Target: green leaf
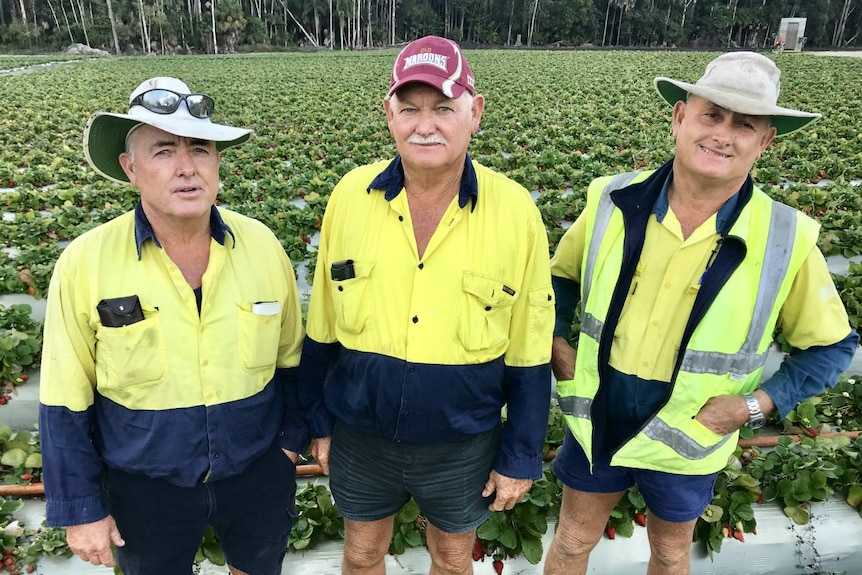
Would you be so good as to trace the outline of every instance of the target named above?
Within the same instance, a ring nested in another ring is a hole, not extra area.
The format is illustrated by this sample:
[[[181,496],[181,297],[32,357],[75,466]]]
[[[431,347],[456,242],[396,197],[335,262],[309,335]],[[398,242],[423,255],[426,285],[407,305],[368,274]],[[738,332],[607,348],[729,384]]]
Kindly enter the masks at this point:
[[[4,452],[0,460],[0,464],[9,466],[13,468],[22,467],[27,458],[27,454],[24,450],[17,448]]]
[[[810,516],[809,512],[801,507],[797,506],[790,507],[784,507],[784,514],[791,518],[795,523],[799,525],[803,525],[807,524],[810,520]]]
[[[399,511],[397,514],[397,522],[404,523],[411,522],[418,518],[420,513],[420,510],[417,503],[411,498]]]
[[[499,540],[502,545],[509,549],[514,549],[517,545],[517,536],[513,528],[509,525],[505,525],[500,533]]]
[[[29,454],[26,459],[24,463],[24,467],[33,469],[42,468],[42,458],[41,453],[37,452]]]
[[[481,539],[488,541],[495,541],[500,537],[501,531],[500,524],[490,518],[486,522],[481,525],[477,531],[477,536]]]
[[[540,538],[523,537],[521,541],[522,549],[524,556],[529,563],[535,565],[541,561],[543,553],[543,546]]]

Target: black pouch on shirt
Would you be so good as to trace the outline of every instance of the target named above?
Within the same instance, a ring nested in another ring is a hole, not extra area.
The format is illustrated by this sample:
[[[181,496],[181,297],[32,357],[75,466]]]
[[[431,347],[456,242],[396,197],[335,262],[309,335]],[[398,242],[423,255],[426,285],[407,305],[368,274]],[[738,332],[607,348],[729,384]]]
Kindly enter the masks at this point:
[[[141,321],[145,319],[139,299],[137,295],[100,300],[97,309],[102,325],[106,327],[120,327],[132,324]]]

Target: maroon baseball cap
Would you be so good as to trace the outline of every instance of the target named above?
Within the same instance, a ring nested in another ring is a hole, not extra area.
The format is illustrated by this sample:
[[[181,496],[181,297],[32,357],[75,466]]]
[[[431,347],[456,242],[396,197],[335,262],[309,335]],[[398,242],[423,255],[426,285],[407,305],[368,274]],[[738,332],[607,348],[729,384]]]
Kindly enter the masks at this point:
[[[474,76],[458,44],[451,40],[435,36],[426,36],[410,43],[399,53],[392,71],[387,99],[404,85],[417,82],[429,85],[439,90],[449,98],[457,99],[466,91],[474,95]]]

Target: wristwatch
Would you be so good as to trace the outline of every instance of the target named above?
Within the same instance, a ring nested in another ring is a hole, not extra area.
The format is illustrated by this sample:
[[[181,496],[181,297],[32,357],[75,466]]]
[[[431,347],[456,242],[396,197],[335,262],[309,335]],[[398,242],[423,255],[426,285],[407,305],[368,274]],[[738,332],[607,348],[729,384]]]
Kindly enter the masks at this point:
[[[759,429],[765,424],[766,418],[761,410],[759,401],[755,398],[753,394],[749,394],[744,396],[745,401],[749,412],[749,419],[745,425],[749,428],[754,430]]]

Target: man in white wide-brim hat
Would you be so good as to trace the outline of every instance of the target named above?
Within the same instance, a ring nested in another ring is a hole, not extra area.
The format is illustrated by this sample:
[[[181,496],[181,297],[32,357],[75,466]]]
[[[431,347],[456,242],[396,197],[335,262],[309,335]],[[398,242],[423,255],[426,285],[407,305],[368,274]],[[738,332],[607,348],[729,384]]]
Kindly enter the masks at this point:
[[[109,179],[131,183],[140,193],[140,204],[133,210],[76,238],[58,258],[49,290],[42,361],[40,425],[49,525],[65,526],[70,549],[91,564],[113,566],[112,544],[116,546],[119,565],[126,575],[189,573],[207,525],[216,529],[232,574],[279,575],[286,547],[295,495],[295,460],[309,441],[305,424],[297,408],[295,381],[303,332],[294,272],[277,238],[259,222],[215,206],[221,150],[247,141],[251,130],[212,123],[213,98],[193,92],[179,79],[158,77],[145,81],[131,93],[128,114],[98,113],[91,117],[84,131],[84,152],[93,169]]]
[[[800,401],[824,391],[849,365],[858,342],[817,245],[819,225],[801,213],[771,199],[752,182],[749,171],[774,138],[801,129],[820,115],[777,106],[780,71],[770,59],[752,52],[735,52],[714,59],[696,84],[656,77],[655,88],[673,108],[672,134],[676,141],[676,155],[659,169],[600,178],[590,184],[586,209],[560,241],[551,267],[557,302],[552,364],[568,433],[553,466],[564,487],[558,531],[545,559],[545,575],[585,574],[590,553],[609,524],[609,514],[630,486],[637,484],[649,510],[645,519],[651,547],[649,574],[688,574],[691,541],[696,521],[712,502],[715,479],[734,452],[740,427],[759,428],[773,411],[782,418]],[[777,372],[761,382],[762,371],[776,326],[793,349]],[[568,340],[577,304],[581,310],[577,358]],[[732,527],[752,531],[753,519]]]

